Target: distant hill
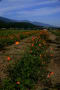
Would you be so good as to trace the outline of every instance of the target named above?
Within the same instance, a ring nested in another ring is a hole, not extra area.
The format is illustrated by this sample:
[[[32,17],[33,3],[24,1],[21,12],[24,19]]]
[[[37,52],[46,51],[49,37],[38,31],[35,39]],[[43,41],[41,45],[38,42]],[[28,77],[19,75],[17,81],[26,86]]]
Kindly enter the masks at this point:
[[[19,28],[30,29],[41,29],[45,28],[54,27],[55,29],[55,27],[51,25],[38,22],[34,22],[26,20],[21,20],[21,21],[9,19],[4,17],[0,17],[0,28],[8,28],[6,29],[11,28],[17,28],[21,29]]]
[[[42,29],[42,27],[37,25],[32,24],[31,22],[25,21],[21,21],[11,20],[7,18],[1,17],[0,18],[0,28],[8,28],[6,29],[11,28],[16,28],[21,29],[19,28],[30,29]]]
[[[7,22],[16,22],[16,20],[9,19],[4,17],[0,17],[0,21]]]
[[[32,22],[32,24],[40,26],[49,27],[53,27],[53,25],[46,24],[38,22]]]

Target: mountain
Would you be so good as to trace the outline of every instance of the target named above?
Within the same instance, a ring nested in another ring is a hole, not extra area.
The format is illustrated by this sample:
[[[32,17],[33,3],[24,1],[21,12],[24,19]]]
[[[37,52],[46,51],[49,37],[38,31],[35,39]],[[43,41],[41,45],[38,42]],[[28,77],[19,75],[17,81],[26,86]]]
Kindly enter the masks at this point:
[[[32,22],[32,24],[40,26],[49,27],[53,27],[55,26],[43,23],[37,22]]]
[[[30,21],[26,20],[14,20],[3,17],[0,17],[0,21],[7,22],[27,22],[32,23]]]
[[[16,22],[16,20],[9,19],[4,17],[0,17],[0,21],[7,22]]]
[[[51,26],[51,25],[38,22],[34,22],[26,20],[20,20],[22,21],[16,20],[14,20],[3,17],[0,17],[0,21],[7,22],[26,22],[39,26]]]
[[[14,20],[3,17],[0,17],[0,28],[27,28],[25,29],[30,28],[34,29],[33,28],[37,29],[50,28],[50,27],[53,28],[51,27],[55,28],[55,26],[43,23],[38,22],[34,22],[26,20],[20,20],[22,21],[16,20]]]
[[[29,21],[24,20],[22,21],[10,20],[10,19],[2,17],[0,17],[0,28],[8,28],[6,29],[11,28],[17,28],[21,29],[19,28],[30,29],[41,29],[43,27],[36,25],[33,24]]]

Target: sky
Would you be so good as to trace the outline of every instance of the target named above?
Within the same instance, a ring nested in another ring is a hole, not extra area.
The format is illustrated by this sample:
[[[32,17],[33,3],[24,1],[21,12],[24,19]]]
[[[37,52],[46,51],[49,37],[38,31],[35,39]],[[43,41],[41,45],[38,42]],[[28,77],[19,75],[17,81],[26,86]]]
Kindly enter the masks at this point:
[[[10,19],[19,20],[27,20],[35,22],[39,22],[52,25],[57,26],[59,26],[60,28],[60,0],[0,0],[0,16],[5,17]]]

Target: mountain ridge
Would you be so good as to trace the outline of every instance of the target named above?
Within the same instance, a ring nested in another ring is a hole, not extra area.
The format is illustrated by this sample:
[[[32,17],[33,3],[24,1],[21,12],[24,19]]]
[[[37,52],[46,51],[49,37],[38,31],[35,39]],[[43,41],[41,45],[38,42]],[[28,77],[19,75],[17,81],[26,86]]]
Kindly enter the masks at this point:
[[[10,23],[8,22],[12,23],[16,23],[14,22],[19,23],[20,23],[24,22],[25,24],[25,22],[28,23],[38,26],[47,27],[57,27],[59,26],[55,26],[43,23],[39,22],[30,21],[26,20],[20,20],[22,21],[18,20],[15,20],[3,17],[0,16],[0,22],[3,21],[1,22]]]

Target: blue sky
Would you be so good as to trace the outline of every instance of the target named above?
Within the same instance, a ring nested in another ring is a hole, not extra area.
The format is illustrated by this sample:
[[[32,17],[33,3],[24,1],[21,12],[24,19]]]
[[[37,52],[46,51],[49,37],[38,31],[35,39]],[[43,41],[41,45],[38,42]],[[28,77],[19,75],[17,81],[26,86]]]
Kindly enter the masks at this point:
[[[60,0],[0,0],[0,16],[6,17],[11,19],[20,20],[25,20],[36,21],[45,23],[53,25],[60,26]]]

